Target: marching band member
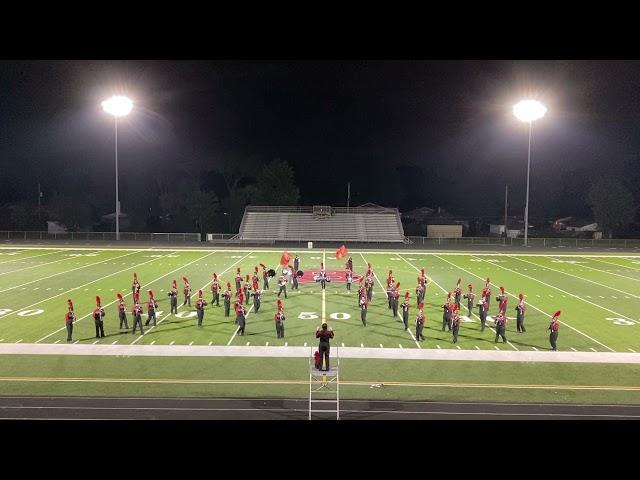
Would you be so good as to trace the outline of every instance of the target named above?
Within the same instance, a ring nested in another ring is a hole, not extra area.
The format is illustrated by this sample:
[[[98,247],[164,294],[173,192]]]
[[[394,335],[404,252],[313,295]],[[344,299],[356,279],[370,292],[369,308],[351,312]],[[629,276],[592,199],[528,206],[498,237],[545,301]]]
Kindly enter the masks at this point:
[[[142,321],[141,317],[143,309],[142,308],[137,301],[136,301],[132,310],[133,319],[134,323],[132,333],[134,336],[136,331],[138,324],[140,328],[140,334],[144,336]]]
[[[236,311],[236,323],[239,325],[238,330],[238,336],[244,336],[245,331],[246,319],[246,310],[242,304],[242,302],[239,302]]]
[[[251,285],[249,281],[251,275],[247,274],[246,277],[246,281],[243,288],[244,298],[245,296],[246,305],[248,305],[251,292]]]
[[[260,304],[260,299],[261,293],[259,289],[259,286],[256,282],[253,287],[253,291],[252,295],[254,300],[254,309],[255,313],[258,313],[261,303]]]
[[[263,290],[268,290],[269,288],[269,284],[268,286],[269,280],[269,278],[268,273],[266,267],[263,263],[260,263],[260,267],[261,266],[263,270],[262,274],[263,280]]]
[[[350,292],[351,290],[351,284],[353,281],[353,274],[351,270],[347,270],[345,277],[346,279],[346,283],[347,291]]]
[[[454,303],[452,306],[452,319],[451,323],[452,325],[453,343],[457,343],[459,330],[461,319],[459,313],[459,309],[458,305]]]
[[[472,315],[472,310],[475,297],[475,293],[473,292],[473,288],[472,284],[468,284],[468,293],[464,295],[464,298],[467,299],[467,303],[468,313],[469,319]]]
[[[359,304],[361,312],[361,320],[364,326],[366,327],[366,318],[368,307],[368,302],[369,304],[367,297],[363,295],[364,296],[361,296],[359,300]]]
[[[139,292],[140,288],[141,288],[137,278],[137,273],[134,272],[133,275],[132,291],[132,295],[135,296],[135,292]]]
[[[284,326],[285,316],[283,310],[283,304],[279,298],[277,301],[277,311],[274,318],[276,329],[277,338],[284,338]]]
[[[452,293],[450,291],[447,296],[446,300],[442,307],[443,308],[443,312],[442,331],[444,332],[446,326],[451,332],[451,320],[452,316],[451,301],[451,297]]]
[[[204,317],[205,307],[207,304],[203,297],[203,293],[201,289],[198,292],[198,299],[196,303],[196,309],[198,321],[198,325],[197,323],[198,328],[202,328],[203,321]]]
[[[122,329],[124,323],[124,328],[128,330],[128,324],[126,314],[126,306],[124,301],[123,296],[120,292],[116,295],[119,300],[118,311],[119,309],[119,328]]]
[[[284,275],[281,275],[278,280],[279,290],[278,295],[276,296],[280,297],[281,293],[283,293],[284,291],[285,299],[287,298],[286,285],[287,281]]]
[[[98,296],[96,296],[96,303],[97,307],[93,311],[93,315],[95,323],[96,337],[97,338],[105,337],[103,325],[103,317],[105,316],[105,312],[101,305],[101,298]]]
[[[461,306],[461,298],[462,292],[460,287],[461,279],[460,277],[457,281],[456,286],[454,290],[454,302],[457,306],[458,311],[459,310]]]
[[[321,266],[320,277],[321,288],[324,290],[326,285],[327,279],[327,275],[325,270],[324,269],[324,264],[325,263],[321,262]]]
[[[499,287],[501,292],[499,296],[495,298],[497,299],[495,300],[499,302],[499,312],[500,312],[506,315],[508,296],[505,292],[505,288],[501,286]]]
[[[259,268],[256,266],[254,269],[254,274],[252,277],[252,282],[250,283],[254,284],[259,281],[259,275],[258,277],[259,272]]]
[[[506,334],[506,325],[508,321],[507,317],[501,312],[499,312],[496,318],[496,325],[495,329],[496,329],[495,343],[499,342],[498,341],[499,337],[502,337],[503,343],[507,343]]]
[[[184,301],[183,306],[187,304],[187,302],[190,307],[191,305],[191,288],[188,280],[187,277],[183,277],[184,285],[183,294],[184,292]]]
[[[147,304],[148,312],[148,318],[146,322],[145,321],[145,326],[149,325],[150,321],[153,320],[153,325],[156,326],[156,310],[158,306],[153,294],[152,290],[148,290],[149,300]]]
[[[219,307],[219,296],[220,298],[219,291],[220,286],[217,275],[214,271],[213,276],[213,280],[211,285],[212,297],[212,306],[215,302],[217,307]]]
[[[415,336],[417,341],[422,341],[426,339],[422,333],[424,326],[425,320],[425,316],[423,310],[424,306],[423,302],[418,306],[419,310],[416,320],[416,334]]]
[[[225,312],[225,317],[229,317],[230,315],[231,298],[232,298],[231,284],[229,281],[227,284],[227,289],[223,294],[223,300]]]
[[[365,281],[365,286],[367,294],[367,300],[370,302],[372,300],[373,290],[373,276],[367,276],[366,280]]]
[[[237,269],[236,277],[235,275],[235,281],[236,291],[241,290],[242,276],[240,272],[241,270],[239,266]]]
[[[392,286],[391,296],[391,300],[393,316],[394,318],[397,317],[398,313],[399,291],[400,283],[399,281],[395,286],[395,287]]]
[[[424,283],[421,282],[421,277],[417,277],[418,285],[417,283],[416,292],[416,297],[418,309],[421,303],[424,303],[425,293],[425,287]]]
[[[410,304],[409,299],[410,295],[408,291],[405,294],[404,301],[402,304],[402,314],[403,312],[402,318],[404,325],[404,330],[407,331],[408,329],[409,312]]]
[[[177,314],[177,296],[178,294],[177,283],[175,279],[172,282],[172,286],[171,290],[167,294],[170,298],[170,306],[171,314]]]
[[[75,316],[71,299],[67,299],[68,307],[68,311],[65,315],[65,324],[67,331],[67,341],[68,343],[72,342],[73,323],[75,320]]]
[[[482,292],[480,303],[478,303],[479,311],[479,316],[481,324],[481,332],[485,330],[487,316],[489,307],[489,305],[486,300],[486,287]]]
[[[524,325],[525,314],[526,306],[524,300],[524,296],[521,292],[518,296],[519,300],[520,300],[516,308],[517,316],[517,329],[518,333],[522,333],[526,332]]]
[[[388,302],[388,308],[391,309],[392,307],[392,292],[393,288],[394,280],[392,273],[392,270],[389,270],[388,276],[386,281],[387,287],[386,292],[387,290]]]
[[[558,319],[562,311],[556,311],[553,316],[550,324],[548,328],[550,332],[549,340],[553,351],[557,351],[557,343],[558,333],[560,326],[559,320]]]
[[[490,278],[488,277],[487,276],[485,288],[486,290],[486,302],[489,307],[490,305],[491,296],[492,292],[490,284]]]

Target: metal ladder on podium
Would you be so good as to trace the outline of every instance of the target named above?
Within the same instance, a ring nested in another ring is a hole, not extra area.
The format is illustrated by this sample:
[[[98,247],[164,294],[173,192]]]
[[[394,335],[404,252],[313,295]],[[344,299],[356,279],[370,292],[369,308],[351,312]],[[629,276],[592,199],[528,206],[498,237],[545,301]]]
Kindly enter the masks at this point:
[[[313,420],[314,414],[325,413],[336,413],[336,420],[340,420],[339,397],[339,351],[338,347],[331,348],[331,353],[335,353],[330,362],[331,366],[329,371],[321,371],[315,368],[314,355],[315,350],[312,346],[310,353],[309,360],[309,414],[308,419]],[[336,408],[317,408],[321,405],[327,405]],[[325,414],[322,418],[328,418]]]

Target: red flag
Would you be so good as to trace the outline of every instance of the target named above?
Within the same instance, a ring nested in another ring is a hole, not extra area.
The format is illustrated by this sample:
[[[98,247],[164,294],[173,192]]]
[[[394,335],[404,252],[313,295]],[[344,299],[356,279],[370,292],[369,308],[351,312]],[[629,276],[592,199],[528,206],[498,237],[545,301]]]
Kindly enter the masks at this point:
[[[285,266],[287,266],[291,258],[288,252],[289,251],[285,251],[281,257],[280,261],[280,265]]]
[[[344,244],[340,246],[336,252],[336,259],[340,259],[344,257],[348,256],[348,253]]]

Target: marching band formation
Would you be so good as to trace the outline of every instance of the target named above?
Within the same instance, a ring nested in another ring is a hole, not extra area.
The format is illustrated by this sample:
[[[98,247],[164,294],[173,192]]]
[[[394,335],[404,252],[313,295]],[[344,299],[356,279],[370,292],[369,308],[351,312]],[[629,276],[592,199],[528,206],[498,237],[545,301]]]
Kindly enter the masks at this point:
[[[269,288],[270,279],[276,276],[276,271],[261,263],[263,284],[261,290],[259,285],[260,271],[256,265],[252,276],[246,274],[244,281],[239,266],[235,276],[235,295],[232,291],[230,281],[226,285],[226,290],[222,293],[225,317],[230,317],[232,298],[235,298],[234,309],[238,336],[244,335],[250,297],[253,297],[253,311],[259,313],[262,293]],[[467,321],[473,314],[473,309],[476,298],[472,284],[467,285],[468,290],[463,296],[461,286],[462,279],[458,278],[454,290],[448,292],[443,306],[442,330],[451,332],[453,343],[457,343],[463,317],[460,312],[462,298],[466,299]],[[292,290],[298,290],[298,277],[305,275],[300,269],[300,260],[296,254],[293,266],[288,264],[288,254],[286,251],[286,262],[278,279],[277,308],[274,318],[277,338],[285,338],[284,322],[286,318],[280,297],[282,293],[287,300],[287,285],[291,284]],[[387,305],[394,318],[400,316],[405,331],[409,331],[410,291],[405,291],[403,303],[399,305],[401,283],[394,280],[393,271],[389,270],[386,280]],[[371,263],[367,263],[367,272],[360,277],[357,295],[362,325],[367,327],[367,312],[373,297],[373,287],[375,276]],[[415,340],[420,341],[426,340],[423,333],[426,320],[424,305],[427,287],[431,281],[422,267],[415,290],[418,313],[415,320]],[[498,304],[498,312],[494,319],[495,343],[501,339],[506,344],[507,307],[509,296],[501,285],[496,300]],[[144,332],[141,316],[143,309],[140,303],[141,286],[136,273],[133,273],[132,294],[134,304],[131,310],[133,321],[132,335],[139,329],[143,336]],[[490,278],[486,278],[477,307],[481,333],[485,330],[492,294]],[[104,323],[105,312],[100,297],[96,295],[96,307],[93,311],[96,338],[105,338]],[[525,333],[525,313],[527,309],[523,293],[519,293],[516,308],[516,325],[518,333]],[[148,291],[146,328],[152,321],[155,328],[158,324],[156,314],[158,304],[152,290]],[[558,311],[553,314],[549,328],[551,350],[556,351],[560,324],[558,318],[562,312]],[[126,304],[122,294],[117,292],[119,329],[129,329]],[[68,342],[72,341],[73,324],[76,320],[72,299],[68,299],[65,320]],[[205,307],[209,305],[200,288],[196,303],[197,327],[202,329],[205,315]],[[218,276],[214,271],[210,287],[212,298],[210,304],[219,307],[222,284]],[[351,285],[354,281],[353,262],[350,256],[345,265],[346,270],[345,279],[347,292],[351,292]],[[171,288],[167,295],[170,300],[171,314],[177,314],[177,282],[173,279]],[[331,280],[322,262],[320,270],[313,278],[324,289]],[[191,287],[187,277],[183,277],[184,285],[183,291],[184,297],[183,306],[191,304]]]

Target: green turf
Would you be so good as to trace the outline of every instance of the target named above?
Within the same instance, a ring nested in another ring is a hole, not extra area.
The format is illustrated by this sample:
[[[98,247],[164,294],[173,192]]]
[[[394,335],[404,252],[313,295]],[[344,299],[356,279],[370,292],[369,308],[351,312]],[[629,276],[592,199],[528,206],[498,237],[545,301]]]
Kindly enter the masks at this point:
[[[203,287],[209,301],[211,272],[218,272],[224,282],[233,280],[236,268],[247,274],[261,262],[271,267],[277,267],[280,252],[251,251],[103,250],[48,249],[0,249],[0,340],[4,342],[65,342],[64,318],[67,297],[73,299],[79,321],[75,325],[74,340],[84,343],[96,343],[91,311],[99,294],[106,306],[105,329],[107,336],[98,343],[138,344],[251,345],[299,345],[315,343],[313,332],[323,317],[334,327],[337,345],[394,348],[419,348],[410,332],[404,331],[399,318],[392,318],[381,283],[376,282],[366,328],[361,325],[355,287],[349,294],[344,283],[329,283],[324,295],[318,284],[303,284],[284,301],[287,318],[285,339],[277,340],[273,319],[275,311],[277,285],[264,293],[260,313],[251,311],[247,319],[247,335],[235,337],[234,317],[224,318],[222,306],[207,306],[203,329],[197,329],[194,307],[180,306],[179,315],[170,315],[167,294],[172,280],[188,276],[194,288]],[[425,340],[419,346],[423,348],[454,348],[450,333],[441,331],[441,305],[460,277],[463,285],[471,283],[479,294],[487,276],[492,279],[494,296],[502,284],[510,294],[507,332],[508,344],[499,343],[496,348],[511,350],[548,350],[548,315],[558,309],[562,310],[559,344],[561,350],[592,351],[639,351],[637,308],[640,304],[640,265],[636,259],[613,255],[605,257],[563,256],[556,253],[545,256],[437,253],[432,254],[404,251],[400,253],[352,253],[355,271],[363,273],[370,261],[382,284],[390,268],[403,291],[409,290],[412,295],[411,324],[416,316],[414,293],[419,268],[425,267],[432,281],[427,290]],[[131,279],[136,271],[144,290],[153,289],[159,301],[159,324],[141,337],[119,329],[115,301],[117,292],[122,292],[131,308]],[[458,346],[463,349],[495,349],[494,334],[489,328],[480,334],[477,310],[462,324]],[[344,269],[344,260],[336,260],[330,252],[302,250],[300,254],[302,270],[316,269],[323,258],[328,269]],[[526,334],[515,333],[514,309],[518,292],[527,294]],[[490,313],[495,314],[498,304],[493,298]]]
[[[3,395],[170,396],[175,397],[186,396],[307,398],[308,394],[308,365],[305,359],[194,357],[102,357],[13,355],[0,357],[0,384]],[[373,360],[346,359],[341,362],[341,398],[389,400],[488,401],[517,402],[640,403],[640,389],[637,384],[640,365],[627,365],[622,370],[619,365],[595,364],[555,364],[511,362]]]

